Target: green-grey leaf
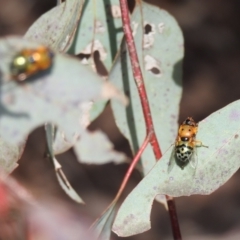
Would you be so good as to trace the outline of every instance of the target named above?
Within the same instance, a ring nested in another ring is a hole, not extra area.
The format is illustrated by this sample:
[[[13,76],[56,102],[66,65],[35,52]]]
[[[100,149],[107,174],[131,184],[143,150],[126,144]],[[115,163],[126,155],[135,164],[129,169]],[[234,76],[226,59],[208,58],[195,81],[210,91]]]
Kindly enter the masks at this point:
[[[119,0],[97,1],[99,0],[90,0],[85,2],[82,15],[80,21],[75,40],[69,52],[75,54],[80,54],[82,63],[92,66],[93,71],[98,71],[102,76],[106,76],[112,66],[113,61],[117,52],[118,51],[123,34],[122,27],[121,13],[119,4]],[[98,117],[105,107],[107,101],[100,101],[94,103],[91,111],[91,121]],[[96,67],[91,54],[99,52],[99,59],[97,60],[94,58],[98,63]],[[102,65],[98,62],[101,61]]]
[[[3,74],[1,80],[1,133],[5,140],[16,144],[22,141],[29,133],[33,129],[48,122],[56,124],[64,133],[67,139],[71,139],[78,133],[82,142],[85,139],[80,136],[86,131],[86,126],[80,124],[81,114],[79,107],[83,104],[92,101],[104,100],[114,97],[124,101],[125,97],[111,84],[104,81],[89,69],[84,66],[76,59],[63,55],[55,53],[53,61],[53,65],[51,69],[43,74],[39,73],[36,77],[21,84],[15,81],[11,80],[9,69],[9,64],[16,52],[23,48],[33,48],[38,46],[28,41],[18,38],[6,38],[0,41],[0,53],[2,57],[0,65]],[[102,153],[107,153],[109,149],[106,150],[110,143],[106,137],[101,137],[106,140],[95,144],[94,139],[98,140],[100,138],[92,138],[93,145],[98,144],[98,149],[103,148]],[[116,156],[113,155],[113,149],[109,152],[113,161],[115,156],[118,161],[119,159],[118,155],[123,156],[121,153],[114,152]],[[107,154],[105,159],[111,159]],[[10,46],[15,46],[15,49]]]
[[[104,65],[108,72],[112,64],[113,60],[120,44],[120,41],[123,35],[122,30],[122,24],[121,15],[119,4],[119,0],[112,0],[104,1],[94,0],[90,0],[85,2],[82,15],[77,33],[76,38],[72,47],[71,52],[75,54],[81,54],[91,55],[92,50],[99,52],[101,61]],[[86,64],[92,64],[89,61],[90,58],[84,58],[82,61]]]
[[[57,158],[52,158],[53,163],[54,165],[57,178],[60,185],[65,192],[70,198],[79,203],[84,204],[84,202],[81,197],[80,197],[72,187],[68,181],[64,173],[63,173],[61,165],[60,165],[56,159]]]
[[[40,17],[28,30],[24,37],[26,39],[34,41],[50,47],[55,50],[61,51],[65,52],[70,47],[76,31],[79,21],[81,14],[82,8],[85,0],[66,0],[65,2],[55,7]]]
[[[179,104],[182,90],[181,83],[181,69],[183,54],[183,37],[180,29],[175,19],[163,10],[143,2],[142,5],[136,7],[131,20],[132,28],[135,35],[135,42],[140,63],[143,72],[145,85],[151,110],[155,130],[162,152],[165,152],[168,147],[174,142],[176,135],[178,124],[177,124],[179,108]],[[146,128],[139,96],[133,77],[129,57],[125,49],[122,49],[121,54],[118,58],[115,65],[110,73],[109,79],[114,85],[123,90],[130,100],[129,106],[125,108],[116,102],[112,100],[112,107],[117,125],[123,134],[129,141],[132,148],[133,152],[137,152],[146,135]],[[155,158],[150,144],[142,155],[142,162],[144,174],[148,173],[155,163]],[[141,25],[143,19],[145,28]],[[149,31],[147,35],[146,31]]]
[[[56,136],[54,140],[53,147],[53,151],[55,155],[57,155],[65,152],[75,145],[78,137],[79,139],[79,134],[77,133],[70,139],[66,139],[65,135],[62,131],[58,129],[56,133]]]
[[[51,158],[54,158],[54,154],[53,143],[55,138],[56,130],[56,129],[53,124],[49,123],[45,124],[46,142],[47,141],[48,152]]]
[[[112,224],[113,222],[116,210],[116,202],[112,203],[114,204],[111,204],[101,217],[95,221],[95,222],[91,227],[90,229],[94,234],[97,240],[110,240]]]
[[[62,168],[60,164],[58,162],[54,155],[53,146],[56,130],[54,126],[53,125],[48,123],[48,124],[45,125],[46,138],[47,142],[48,152],[49,156],[53,163],[58,181],[60,185],[65,192],[70,198],[79,203],[84,203],[84,202],[72,187],[62,170]]]
[[[118,152],[117,155],[113,145],[110,141],[106,135],[99,131],[95,131],[93,132],[89,132],[83,133],[81,134],[81,138],[75,143],[74,148],[76,155],[77,155],[80,162],[91,164],[104,164],[110,162],[120,163],[126,160],[127,158],[125,154]],[[81,140],[84,139],[84,141]]]
[[[169,174],[168,169],[169,159],[171,155],[171,150],[167,151],[160,160],[149,173],[128,196],[120,208],[113,226],[113,231],[122,236],[128,236],[144,232],[150,228],[150,214],[153,200],[157,194],[163,194],[175,197],[182,196],[187,196],[195,194],[210,194],[224,184],[238,169],[240,165],[240,112],[240,101],[238,100],[212,114],[208,117],[199,123],[199,131],[197,135],[197,140],[202,141],[203,144],[208,146],[208,148],[202,147],[197,148],[198,165],[195,169],[189,164],[182,170],[179,166],[175,165]]]
[[[1,172],[3,170],[5,173],[9,174],[18,166],[17,162],[20,158],[24,149],[25,145],[25,141],[21,143],[17,144],[11,144],[0,138],[0,168]]]
[[[76,131],[75,135],[71,138],[67,139],[62,131],[58,130],[54,142],[52,151],[53,151],[55,155],[60,154],[64,152],[73,147],[78,159],[81,163],[92,164],[104,164],[109,162],[120,163],[126,161],[127,158],[126,155],[120,152],[116,152],[113,145],[108,138],[103,132],[99,131],[89,132],[90,131],[82,132],[81,134]]]
[[[3,138],[10,142],[21,142],[30,131],[38,126],[47,122],[51,122],[59,126],[60,129],[64,131],[65,135],[70,138],[77,131],[83,132],[86,128],[79,125],[80,116],[78,106],[82,103],[92,101],[96,101],[113,97],[125,98],[124,96],[109,83],[103,81],[95,74],[90,70],[84,66],[76,59],[63,55],[55,53],[52,68],[43,74],[39,73],[36,77],[29,81],[26,81],[22,84],[11,80],[9,69],[9,64],[16,52],[25,47],[32,48],[38,45],[19,38],[5,38],[0,41],[0,53],[2,57],[0,67],[2,72],[1,83],[1,134]]]
[[[107,101],[102,100],[104,101],[99,101],[94,103],[91,108],[89,114],[90,114],[89,118],[91,122],[97,118],[102,112],[105,108],[107,103],[109,102]],[[124,105],[127,105],[127,101],[126,104]]]

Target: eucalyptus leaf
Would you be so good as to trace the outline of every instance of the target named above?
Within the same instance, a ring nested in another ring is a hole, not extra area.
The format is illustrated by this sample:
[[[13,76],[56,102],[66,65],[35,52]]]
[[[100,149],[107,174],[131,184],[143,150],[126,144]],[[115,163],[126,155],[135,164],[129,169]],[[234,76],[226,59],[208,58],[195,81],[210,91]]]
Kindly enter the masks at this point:
[[[56,174],[58,181],[60,185],[65,192],[70,198],[79,203],[84,204],[84,201],[82,199],[72,187],[62,170],[62,168],[61,166],[56,159],[57,158],[52,158]]]
[[[110,205],[101,217],[94,222],[90,229],[94,234],[97,240],[110,240],[111,233],[111,229],[115,214],[116,210],[116,202],[114,202],[114,203]]]
[[[85,2],[80,22],[74,42],[69,52],[73,54],[77,55],[81,58],[81,62],[87,65],[91,66],[93,71],[97,71],[100,75],[106,77],[111,67],[112,67],[113,61],[118,50],[120,45],[120,42],[123,36],[121,14],[121,12],[119,4],[119,0],[110,0],[102,1],[94,0],[90,0]],[[90,120],[92,121],[99,116],[105,107],[107,101],[99,101],[93,103],[92,108],[90,112]]]
[[[158,194],[165,194],[173,197],[186,196],[197,194],[205,195],[211,193],[216,190],[226,182],[238,169],[240,165],[240,147],[240,99],[217,111],[199,123],[199,128],[197,136],[197,140],[202,141],[203,144],[208,146],[208,148],[202,147],[197,147],[197,153],[198,163],[195,170],[189,163],[183,170],[176,164],[169,173],[168,167],[171,156],[171,150],[167,151],[160,160],[147,175],[127,197],[119,210],[112,229],[120,236],[128,236],[140,233],[150,229],[150,214],[154,198]]]
[[[85,0],[66,0],[66,1],[55,7],[46,13],[41,16],[28,30],[24,37],[26,39],[34,41],[50,47],[55,50],[62,52],[67,51],[71,45],[78,25],[82,10],[83,5]]]
[[[61,154],[67,151],[74,146],[77,140],[78,139],[80,134],[76,133],[71,139],[67,139],[63,131],[62,131],[58,129],[56,133],[56,136],[54,140],[53,147],[53,151],[55,155]]]
[[[0,55],[2,56],[0,66],[2,72],[1,81],[1,106],[0,110],[1,124],[1,135],[4,140],[14,143],[21,143],[29,133],[31,131],[38,126],[50,122],[56,124],[65,134],[69,138],[74,135],[77,130],[80,133],[86,131],[86,127],[82,127],[79,123],[80,115],[78,105],[84,102],[95,101],[116,97],[122,100],[126,98],[114,87],[109,83],[103,81],[95,74],[90,70],[81,64],[77,59],[64,55],[55,53],[53,61],[53,65],[49,71],[38,74],[34,77],[21,83],[11,80],[11,73],[9,70],[9,65],[15,53],[24,48],[33,48],[39,46],[34,43],[18,38],[5,38],[0,41]]]
[[[89,0],[84,3],[83,13],[80,22],[75,40],[70,52],[74,54],[82,54],[86,56],[81,59],[85,64],[89,64],[93,63],[90,61],[92,52],[98,51],[100,60],[108,72],[112,64],[113,60],[117,52],[121,40],[123,35],[122,29],[121,10],[120,12],[119,0],[107,0],[103,1],[95,0]]]
[[[49,124],[49,123],[45,125],[46,138],[47,142],[48,152],[49,156],[53,163],[58,181],[60,185],[65,192],[70,198],[79,203],[85,203],[72,187],[62,170],[62,168],[58,161],[57,160],[54,155],[53,144],[55,136],[56,130],[57,129],[53,126],[53,124]]]
[[[54,153],[53,144],[55,137],[56,132],[56,128],[53,124],[49,123],[48,123],[46,124],[45,125],[46,140],[47,142],[48,153],[50,157],[50,158],[54,158]]]
[[[178,124],[177,124],[180,100],[182,91],[181,81],[182,73],[181,69],[183,54],[183,37],[180,29],[175,19],[163,10],[145,3],[140,3],[135,9],[131,19],[132,28],[134,36],[137,52],[144,78],[145,87],[147,92],[149,102],[155,130],[162,152],[164,152],[175,140]],[[121,51],[110,73],[109,80],[129,97],[130,103],[126,109],[115,101],[111,101],[112,107],[117,125],[124,136],[129,140],[133,153],[137,152],[146,136],[146,128],[139,94],[134,80],[128,53],[123,42]],[[156,162],[151,146],[149,144],[141,156],[144,175],[147,174]],[[140,25],[144,21],[144,26]]]
[[[120,152],[116,152],[113,145],[110,141],[106,135],[99,131],[95,131],[93,132],[86,132],[82,134],[81,135],[80,139],[75,143],[74,148],[76,155],[77,155],[80,162],[91,164],[104,164],[109,162],[120,163],[121,163],[127,159],[126,155]],[[83,137],[84,141],[81,139]]]
[[[5,173],[9,174],[18,166],[17,162],[20,158],[24,149],[25,145],[25,141],[21,143],[17,144],[11,144],[0,138],[0,168],[1,172],[3,169]]]
[[[58,129],[56,133],[56,135],[54,139],[53,148],[54,154],[60,154],[66,151],[75,145],[76,141],[80,138],[80,131],[76,130],[75,134],[72,136],[70,138],[65,135],[64,132]],[[93,102],[91,101],[89,102],[84,102],[80,104],[79,105],[79,116],[80,114],[79,125],[83,128],[87,128],[87,127],[90,123],[90,113]]]

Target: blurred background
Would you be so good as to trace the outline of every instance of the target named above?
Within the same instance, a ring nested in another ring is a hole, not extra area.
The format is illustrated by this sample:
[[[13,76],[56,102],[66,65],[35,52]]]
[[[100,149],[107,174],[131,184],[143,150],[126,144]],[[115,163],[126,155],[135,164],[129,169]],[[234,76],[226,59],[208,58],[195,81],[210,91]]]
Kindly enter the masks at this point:
[[[191,116],[198,122],[220,108],[240,98],[240,0],[232,0],[149,0],[150,3],[155,4],[166,10],[175,17],[183,31],[185,39],[185,54],[183,76],[183,93],[180,111],[179,122],[183,121],[187,116]],[[85,201],[86,206],[79,206],[69,199],[58,185],[52,165],[44,156],[45,148],[44,132],[41,127],[30,134],[25,151],[19,162],[19,167],[11,174],[41,203],[49,207],[54,214],[62,215],[64,220],[56,228],[62,228],[67,224],[74,222],[76,227],[81,223],[88,226],[97,218],[113,199],[120,185],[128,166],[124,164],[120,165],[109,164],[100,166],[89,166],[78,163],[72,150],[57,157],[62,166],[64,171],[72,185]],[[209,196],[199,196],[183,197],[175,199],[183,239],[209,240],[216,239],[227,239],[231,240],[240,239],[240,174],[238,171],[225,185]],[[24,34],[30,25],[42,14],[53,7],[57,1],[53,0],[0,0],[0,35]],[[151,219],[152,223],[152,229],[145,233],[124,239],[134,240],[159,239],[172,239],[171,227],[168,214],[162,205],[154,203]],[[127,149],[127,144],[117,131],[109,109],[94,124],[107,132],[118,148]],[[132,176],[123,197],[127,195],[141,179],[141,175],[136,170]],[[112,233],[112,239],[121,239]],[[70,234],[75,234],[73,230]]]

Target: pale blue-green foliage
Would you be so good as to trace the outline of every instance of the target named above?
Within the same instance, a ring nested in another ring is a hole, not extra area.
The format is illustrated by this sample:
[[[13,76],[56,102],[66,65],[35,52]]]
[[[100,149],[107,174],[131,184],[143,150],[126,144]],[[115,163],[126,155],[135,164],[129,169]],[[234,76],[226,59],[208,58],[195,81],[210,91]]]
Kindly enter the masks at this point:
[[[17,162],[21,156],[23,149],[25,145],[25,142],[22,143],[17,145],[16,144],[12,144],[5,141],[1,138],[0,139],[0,147],[1,151],[0,156],[0,168],[5,170],[4,171],[8,174],[9,174],[19,165],[15,162]]]
[[[67,0],[66,2],[61,4],[48,12],[38,19],[29,29],[25,36],[26,39],[34,39],[58,51],[66,51],[71,45],[73,38],[75,38],[72,50],[75,49],[74,53],[81,51],[94,39],[102,44],[103,48],[102,50],[106,52],[106,57],[105,61],[107,69],[110,68],[112,60],[111,56],[115,56],[117,49],[116,45],[118,44],[117,39],[121,38],[121,18],[112,18],[110,12],[111,7],[115,6],[114,10],[118,5],[118,1],[85,1],[83,12],[80,23],[79,25],[79,19],[84,1],[82,0]],[[112,161],[120,162],[120,160],[125,158],[123,154],[119,154],[115,155],[113,149],[112,145],[104,134],[99,132],[89,135],[85,134],[86,138],[81,137],[81,141],[76,141],[79,137],[80,133],[77,127],[74,134],[66,135],[66,133],[57,134],[54,144],[55,153],[62,153],[74,145],[77,155],[81,152],[81,161],[89,163],[98,163]],[[79,109],[80,121],[85,118],[94,119],[101,113],[105,106],[107,99],[102,98],[94,102],[93,107],[83,111]],[[96,146],[100,137],[102,141],[102,147],[96,148],[100,151],[90,151],[86,147],[90,143]],[[72,84],[68,84],[69,88],[73,87]],[[86,105],[87,101],[80,106]],[[111,159],[115,156],[118,159]],[[94,27],[94,22],[97,23]],[[75,36],[76,31],[78,34]],[[87,113],[91,110],[91,113]],[[84,138],[86,142],[83,141]]]
[[[62,170],[61,166],[56,159],[54,155],[53,144],[55,136],[56,130],[56,128],[51,124],[46,124],[45,128],[48,151],[49,156],[52,160],[56,173],[58,181],[63,190],[65,191],[67,195],[75,201],[79,203],[85,203],[72,187],[70,183],[69,183]]]
[[[90,229],[94,234],[96,239],[101,240],[106,240],[110,239],[111,233],[111,229],[113,221],[115,216],[116,210],[116,202],[114,202],[114,203],[110,205],[101,217],[94,222]]]
[[[67,51],[71,45],[74,35],[78,25],[82,10],[83,5],[85,0],[67,0],[49,11],[41,16],[28,30],[24,37],[26,39],[41,43],[52,48],[53,49],[58,51],[63,52]]]
[[[112,65],[113,60],[116,54],[120,44],[123,35],[122,30],[122,24],[121,15],[113,16],[112,14],[113,10],[115,14],[120,14],[119,0],[89,0],[85,2],[80,22],[74,42],[70,52],[76,54],[82,53],[86,53],[91,54],[91,50],[95,51],[97,50],[99,51],[101,60],[107,70],[109,71]],[[94,45],[92,49],[90,46],[87,50],[86,47],[91,45],[94,41],[98,43]]]
[[[181,196],[187,196],[195,194],[210,194],[224,184],[238,169],[240,165],[240,135],[240,101],[236,101],[217,111],[199,123],[199,130],[197,136],[197,140],[202,141],[203,144],[208,146],[208,148],[202,147],[197,147],[197,153],[198,163],[195,170],[189,163],[183,170],[175,164],[169,174],[168,165],[171,155],[171,150],[167,151],[160,160],[148,174],[127,197],[119,210],[112,230],[121,236],[127,236],[143,232],[150,228],[150,214],[154,198],[158,194],[163,194],[176,197]]]
[[[175,19],[163,10],[143,2],[142,5],[137,6],[131,18],[132,27],[135,34],[135,42],[140,63],[143,74],[155,130],[162,152],[164,152],[174,143],[178,126],[177,122],[179,109],[179,103],[182,91],[181,82],[182,73],[181,69],[183,54],[183,37],[180,29]],[[146,127],[139,96],[134,80],[128,53],[127,54],[124,47],[121,51],[110,74],[109,79],[114,85],[123,90],[130,100],[130,105],[126,108],[112,100],[112,107],[117,125],[123,134],[129,141],[134,153],[136,153],[146,137]],[[142,160],[143,170],[146,175],[156,162],[151,146],[148,146],[142,156]],[[147,35],[144,31],[144,27],[148,30],[151,25],[151,30]],[[144,26],[140,25],[143,21]]]
[[[133,30],[136,33],[135,38],[135,42],[142,70],[144,75],[146,87],[150,104],[156,132],[162,148],[164,151],[173,143],[177,129],[177,118],[181,93],[181,62],[183,55],[183,40],[181,32],[174,19],[165,12],[147,4],[144,4],[136,8],[131,19]],[[130,106],[126,108],[121,106],[116,102],[112,100],[112,105],[116,121],[118,126],[130,143],[134,152],[138,151],[140,144],[143,142],[146,135],[146,129],[139,97],[132,74],[131,66],[128,55],[123,47],[108,78],[129,96],[130,100]],[[109,216],[115,206],[114,202],[98,221],[94,225],[94,229],[99,232],[101,237],[108,235],[103,239],[109,239],[109,229],[105,226],[109,226],[111,220]],[[145,151],[142,158],[143,162],[144,171],[146,174],[155,163],[155,159],[150,146]],[[141,23],[149,24],[152,28],[152,32],[148,35],[144,35],[144,28]],[[155,72],[147,71],[154,68]],[[146,56],[147,62],[143,62]],[[127,226],[131,229],[131,224]],[[146,49],[142,50],[143,45]],[[159,73],[156,71],[158,66]],[[129,224],[125,221],[124,224]],[[150,61],[153,59],[157,61]]]
[[[115,152],[113,144],[109,141],[108,137],[101,132],[100,131],[96,131],[94,132],[86,132],[81,134],[81,138],[85,140],[83,141],[76,141],[74,148],[75,152],[81,161],[90,164],[102,164],[110,162],[119,163],[124,162],[122,161],[126,160],[126,155],[120,152]]]
[[[70,50],[70,53],[77,54],[84,53],[90,56],[91,52],[99,51],[100,60],[108,72],[112,66],[113,61],[118,50],[120,45],[120,42],[123,36],[122,26],[122,22],[120,12],[119,0],[89,0],[84,3],[83,13],[81,17],[80,22],[74,42]],[[91,110],[90,115],[91,120],[94,120],[102,112],[106,105],[106,101],[100,101],[96,103],[95,102]],[[94,64],[93,59],[90,57],[86,60],[85,64],[90,65]]]
[[[14,55],[20,50],[26,47],[31,48],[37,47],[38,45],[20,38],[5,38],[0,41],[0,55],[2,56],[0,66],[2,71],[1,82],[1,135],[5,140],[16,144],[22,142],[31,131],[38,126],[48,122],[56,124],[59,128],[63,130],[67,138],[71,138],[77,131],[81,135],[87,128],[79,124],[80,115],[79,106],[83,103],[90,101],[97,101],[102,99],[106,99],[119,96],[114,87],[108,83],[104,82],[94,73],[89,69],[82,65],[78,60],[65,55],[55,53],[53,61],[53,65],[49,72],[44,74],[39,73],[33,81],[27,81],[21,84],[12,80],[6,80],[10,77],[9,65]],[[109,144],[103,141],[98,142],[103,148],[107,146],[109,150]],[[109,154],[114,158],[112,150]],[[83,137],[80,141],[84,141]]]

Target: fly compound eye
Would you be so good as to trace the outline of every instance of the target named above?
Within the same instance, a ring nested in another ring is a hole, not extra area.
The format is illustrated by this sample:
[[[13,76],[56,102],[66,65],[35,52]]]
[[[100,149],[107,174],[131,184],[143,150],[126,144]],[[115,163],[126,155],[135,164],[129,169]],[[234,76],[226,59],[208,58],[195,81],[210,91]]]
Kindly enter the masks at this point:
[[[17,54],[13,59],[10,65],[10,70],[12,78],[18,82],[23,81],[29,77],[30,77],[46,70],[47,70],[52,67],[54,54],[51,50],[46,47],[42,46],[39,47],[34,49],[24,49]]]
[[[10,69],[11,73],[17,75],[22,73],[26,71],[28,64],[27,60],[24,56],[20,55],[16,55],[18,56],[15,56],[10,66]]]
[[[187,137],[181,137],[181,141],[189,141],[189,138]]]

